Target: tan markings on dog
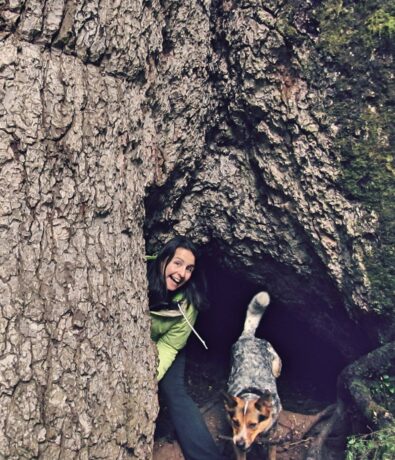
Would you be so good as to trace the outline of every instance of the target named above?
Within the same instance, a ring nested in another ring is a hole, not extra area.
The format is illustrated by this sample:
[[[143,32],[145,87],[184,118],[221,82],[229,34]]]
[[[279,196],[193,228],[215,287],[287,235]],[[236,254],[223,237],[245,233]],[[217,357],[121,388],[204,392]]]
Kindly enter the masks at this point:
[[[272,425],[271,414],[271,402],[266,398],[258,398],[250,400],[246,400],[236,397],[232,397],[231,401],[227,400],[226,408],[232,427],[234,444],[244,451],[248,450],[254,442],[256,437],[260,434],[265,432]]]
[[[269,344],[268,349],[271,354],[273,358],[272,363],[272,372],[274,377],[277,378],[280,376],[282,367],[282,363],[280,358],[276,352],[271,344]]]

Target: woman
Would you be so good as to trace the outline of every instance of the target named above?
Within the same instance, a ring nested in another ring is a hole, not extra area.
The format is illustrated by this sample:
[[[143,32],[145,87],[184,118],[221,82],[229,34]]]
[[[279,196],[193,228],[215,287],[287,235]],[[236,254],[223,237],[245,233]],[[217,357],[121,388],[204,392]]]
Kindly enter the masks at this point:
[[[150,308],[152,321],[151,336],[157,345],[159,361],[158,371],[159,389],[167,404],[171,418],[175,428],[180,445],[186,460],[223,460],[216,445],[207,428],[199,410],[186,391],[184,379],[185,363],[185,346],[192,331],[204,343],[193,327],[199,311],[206,307],[206,285],[199,263],[197,250],[194,244],[184,236],[177,236],[168,242],[153,260],[148,272]]]

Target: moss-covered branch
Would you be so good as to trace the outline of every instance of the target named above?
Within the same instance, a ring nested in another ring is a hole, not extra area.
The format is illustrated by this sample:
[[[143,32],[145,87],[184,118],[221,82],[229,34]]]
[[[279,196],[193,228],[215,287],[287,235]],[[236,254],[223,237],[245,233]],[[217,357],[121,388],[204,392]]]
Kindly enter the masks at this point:
[[[353,403],[371,426],[379,429],[387,426],[395,421],[395,407],[393,407],[393,394],[387,394],[386,387],[379,388],[380,376],[386,373],[390,375],[394,375],[395,365],[395,342],[391,342],[369,353],[345,368],[340,375],[338,381],[338,394],[344,400]]]

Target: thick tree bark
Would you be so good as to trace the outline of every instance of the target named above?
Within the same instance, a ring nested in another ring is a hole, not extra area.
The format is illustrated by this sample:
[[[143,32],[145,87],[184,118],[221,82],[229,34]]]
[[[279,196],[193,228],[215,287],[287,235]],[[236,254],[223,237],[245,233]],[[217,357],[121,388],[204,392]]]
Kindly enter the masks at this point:
[[[164,104],[160,93],[151,93],[160,108],[156,121],[165,174],[150,190],[147,201],[147,231],[151,246],[177,232],[188,233],[207,246],[207,252],[224,266],[257,285],[263,287],[341,351],[349,361],[377,346],[381,328],[388,341],[393,334],[391,309],[385,311],[381,297],[390,304],[391,280],[385,290],[372,290],[376,270],[383,266],[383,283],[392,276],[385,261],[391,251],[372,269],[372,255],[378,254],[381,242],[379,207],[374,209],[357,199],[341,185],[345,174],[341,148],[350,137],[348,108],[336,112],[340,103],[349,107],[356,119],[362,119],[366,110],[378,111],[389,102],[381,102],[381,85],[385,82],[390,92],[390,57],[386,61],[378,45],[371,64],[380,74],[380,84],[367,72],[359,79],[348,75],[353,71],[322,46],[320,13],[335,14],[329,2],[269,1],[214,1],[207,12],[196,11],[187,27],[183,21],[184,13],[169,0],[167,20],[167,53],[159,56],[157,88],[163,89],[167,82],[178,96],[176,104]],[[349,27],[354,35],[364,21],[346,5],[340,14],[351,16]],[[347,48],[349,55],[355,54],[355,64],[362,67],[368,49],[353,49],[352,41]],[[344,87],[354,87],[356,79],[361,83],[361,94],[345,102]],[[359,129],[355,127],[354,141],[363,144]],[[387,126],[380,129],[386,139],[391,137]],[[377,321],[376,310],[387,319]],[[368,103],[369,94],[374,95],[371,109]],[[375,156],[367,151],[365,160]],[[207,66],[203,65],[202,56],[206,56]],[[202,37],[208,35],[211,45]],[[186,122],[182,126],[181,112]],[[366,10],[372,12],[377,4]]]
[[[149,341],[143,231],[152,250],[174,233],[186,233],[206,246],[208,256],[258,286],[269,290],[273,298],[334,345],[349,362],[378,345],[380,334],[388,341],[393,333],[389,320],[375,320],[391,289],[390,249],[391,186],[376,198],[381,206],[367,206],[360,196],[341,187],[344,150],[365,155],[368,173],[379,146],[385,163],[376,163],[390,185],[392,167],[385,149],[390,133],[381,113],[390,93],[389,61],[380,45],[366,51],[356,34],[361,24],[378,26],[374,19],[355,8],[334,8],[331,2],[268,1],[250,0],[230,1],[122,0],[113,2],[65,0],[1,2],[0,11],[0,235],[0,348],[0,453],[9,458],[149,458],[156,410],[154,349]],[[351,168],[359,191],[380,181],[360,172]],[[339,23],[353,31],[352,39],[338,47],[338,31],[329,28]],[[354,55],[359,87],[346,60]],[[345,110],[341,103],[351,90],[352,95]],[[383,68],[377,85],[371,76]],[[347,50],[343,63],[337,48]],[[368,13],[378,11],[373,1]],[[370,139],[368,152],[361,148]]]
[[[150,16],[153,11],[136,2],[127,2],[102,9],[97,1],[83,6],[82,2],[28,2],[2,4],[3,38],[0,47],[1,120],[0,125],[0,235],[0,458],[15,459],[146,459],[151,458],[154,422],[157,412],[155,351],[150,339],[150,323],[147,311],[145,249],[143,234],[145,185],[154,177],[146,165],[151,162],[149,128],[143,138],[138,126],[149,126],[144,107],[144,92],[139,74],[145,69],[149,43],[140,47],[141,28],[151,24],[154,35],[156,25]]]

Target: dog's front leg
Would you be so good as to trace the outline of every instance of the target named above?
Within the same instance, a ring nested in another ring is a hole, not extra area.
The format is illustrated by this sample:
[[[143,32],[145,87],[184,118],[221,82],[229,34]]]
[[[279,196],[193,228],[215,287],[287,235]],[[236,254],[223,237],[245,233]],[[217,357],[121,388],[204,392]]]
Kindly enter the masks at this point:
[[[268,448],[268,460],[276,460],[276,446],[274,445],[269,445]]]

